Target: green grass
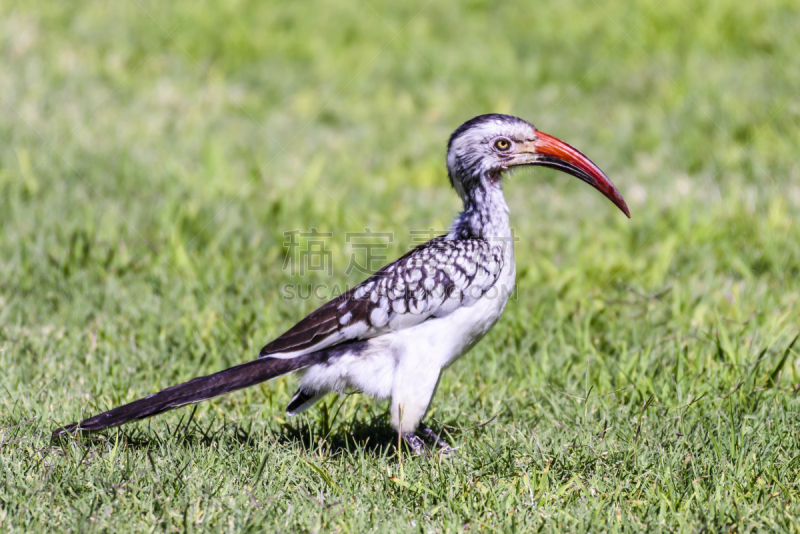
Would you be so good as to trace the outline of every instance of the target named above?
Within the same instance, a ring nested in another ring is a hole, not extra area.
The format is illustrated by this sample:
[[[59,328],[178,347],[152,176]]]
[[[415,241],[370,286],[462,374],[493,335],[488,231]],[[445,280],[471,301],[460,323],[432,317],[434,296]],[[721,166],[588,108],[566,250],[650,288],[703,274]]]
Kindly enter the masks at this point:
[[[0,2],[0,528],[4,531],[510,531],[797,531],[800,506],[800,343],[790,346],[800,329],[800,63],[797,1],[688,3],[681,0],[526,2],[217,2]],[[460,207],[443,171],[445,139],[460,122],[483,112],[512,112],[582,149],[612,177],[632,209],[630,222],[596,191],[548,169],[515,173],[505,186],[517,235],[518,294],[492,333],[445,374],[432,407],[432,425],[460,447],[456,456],[400,457],[382,404],[357,395],[332,397],[294,420],[282,413],[297,381],[291,377],[63,446],[50,442],[53,428],[196,376],[253,358],[261,346],[318,305],[318,300],[283,300],[284,284],[353,284],[363,275],[344,275],[351,251],[346,232],[395,231],[387,256],[399,256],[413,240],[407,229],[444,229]],[[285,231],[330,231],[333,274],[292,275],[283,269]]]

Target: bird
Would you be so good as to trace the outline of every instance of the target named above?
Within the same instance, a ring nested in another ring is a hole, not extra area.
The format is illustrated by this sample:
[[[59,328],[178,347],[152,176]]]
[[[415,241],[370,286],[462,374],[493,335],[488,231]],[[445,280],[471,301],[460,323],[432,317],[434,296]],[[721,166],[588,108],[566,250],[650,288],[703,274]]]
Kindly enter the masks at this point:
[[[280,336],[264,346],[254,360],[168,388],[135,401],[53,431],[53,437],[102,430],[245,388],[297,371],[302,372],[299,387],[286,408],[288,416],[300,414],[329,393],[357,391],[379,400],[390,399],[391,424],[415,455],[438,449],[452,452],[450,445],[423,422],[444,370],[475,346],[501,317],[514,287],[516,270],[509,212],[502,184],[510,169],[523,166],[543,166],[566,172],[597,189],[630,218],[628,207],[614,184],[587,156],[563,141],[542,132],[523,119],[503,114],[485,114],[470,119],[452,132],[447,145],[446,165],[449,181],[464,205],[447,233],[423,243],[368,277],[365,281],[322,305]]]

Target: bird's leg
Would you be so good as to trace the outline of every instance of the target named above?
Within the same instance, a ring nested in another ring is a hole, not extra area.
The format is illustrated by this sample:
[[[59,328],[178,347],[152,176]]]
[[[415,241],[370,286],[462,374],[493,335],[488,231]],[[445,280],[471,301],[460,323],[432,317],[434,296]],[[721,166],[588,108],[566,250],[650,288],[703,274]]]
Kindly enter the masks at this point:
[[[438,447],[444,449],[450,449],[450,445],[433,431],[432,429],[421,423],[419,423],[418,428],[419,434],[425,439],[434,443]]]
[[[414,352],[408,352],[403,355],[395,369],[392,391],[392,426],[398,431],[415,454],[422,454],[426,448],[420,436],[427,439],[432,432],[420,422],[426,413],[437,386],[441,369],[437,366],[428,365],[425,358]]]
[[[418,456],[424,453],[425,449],[425,446],[423,442],[417,434],[412,432],[408,432],[403,434],[403,439],[408,445],[411,449],[414,454]]]

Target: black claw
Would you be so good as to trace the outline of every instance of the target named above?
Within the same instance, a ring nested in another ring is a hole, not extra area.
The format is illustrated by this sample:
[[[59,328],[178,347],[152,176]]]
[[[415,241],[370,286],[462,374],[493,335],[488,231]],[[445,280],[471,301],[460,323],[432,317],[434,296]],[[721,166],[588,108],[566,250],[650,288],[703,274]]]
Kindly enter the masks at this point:
[[[435,432],[425,425],[420,423],[418,427],[419,432],[423,437],[429,441],[433,442],[438,447],[444,449],[449,449],[451,448],[449,444],[435,433]]]
[[[412,450],[415,455],[421,455],[425,450],[425,446],[422,440],[413,432],[403,434],[403,438],[408,445]]]

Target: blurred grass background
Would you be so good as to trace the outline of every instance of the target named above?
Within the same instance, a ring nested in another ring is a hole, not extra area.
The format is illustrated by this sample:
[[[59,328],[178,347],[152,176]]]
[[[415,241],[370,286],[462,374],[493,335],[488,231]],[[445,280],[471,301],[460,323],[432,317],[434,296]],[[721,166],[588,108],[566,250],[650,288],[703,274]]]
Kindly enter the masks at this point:
[[[409,531],[702,531],[798,530],[798,353],[800,269],[800,54],[798,2],[567,1],[548,4],[441,0],[278,3],[250,1],[74,2],[0,1],[0,429],[0,526],[7,531],[179,530]],[[446,430],[459,449],[457,457],[398,458],[383,406],[356,395],[331,399],[296,419],[286,420],[282,411],[297,381],[291,377],[198,406],[191,420],[189,408],[64,447],[50,443],[51,429],[187,379],[242,362],[321,302],[282,299],[283,284],[353,284],[364,276],[344,273],[352,250],[344,234],[370,229],[396,232],[387,256],[397,257],[414,241],[408,230],[445,229],[460,208],[443,169],[447,135],[466,119],[489,111],[515,114],[585,151],[614,181],[632,208],[629,222],[594,190],[548,169],[516,172],[505,187],[517,235],[518,295],[489,336],[444,375],[431,414],[443,424],[467,428],[501,414],[478,431]],[[286,230],[330,232],[334,277],[315,272],[301,278],[283,270]]]

